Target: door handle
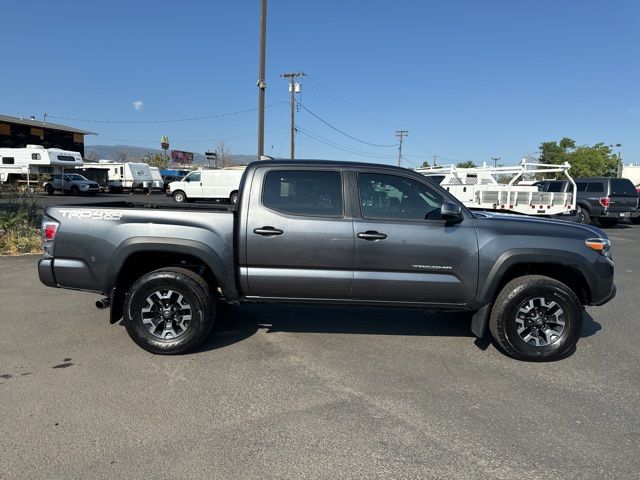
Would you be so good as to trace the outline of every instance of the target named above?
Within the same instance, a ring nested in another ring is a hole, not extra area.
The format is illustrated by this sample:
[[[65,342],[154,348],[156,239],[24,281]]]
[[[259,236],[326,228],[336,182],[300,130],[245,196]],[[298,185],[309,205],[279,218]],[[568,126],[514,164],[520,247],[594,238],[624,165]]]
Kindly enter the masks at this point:
[[[268,236],[282,235],[285,231],[269,226],[265,226],[261,228],[257,228],[253,230],[254,233],[259,235]]]
[[[365,232],[361,232],[357,234],[357,237],[366,240],[383,240],[387,238],[387,234],[376,232],[378,231],[372,231],[370,230]]]

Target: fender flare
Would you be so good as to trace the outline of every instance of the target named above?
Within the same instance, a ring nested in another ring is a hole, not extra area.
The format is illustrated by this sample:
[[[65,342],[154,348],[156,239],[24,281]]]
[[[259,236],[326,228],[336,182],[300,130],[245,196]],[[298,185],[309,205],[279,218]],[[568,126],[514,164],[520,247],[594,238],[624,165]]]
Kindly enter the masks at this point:
[[[219,254],[210,246],[198,241],[178,238],[158,237],[134,237],[123,242],[116,250],[112,258],[110,266],[105,275],[104,282],[104,292],[110,292],[116,285],[117,279],[124,264],[131,255],[143,252],[157,252],[168,251],[172,253],[189,255],[200,259],[210,269],[227,298],[235,299],[238,295],[234,279],[236,274],[231,264],[231,269],[225,264]]]

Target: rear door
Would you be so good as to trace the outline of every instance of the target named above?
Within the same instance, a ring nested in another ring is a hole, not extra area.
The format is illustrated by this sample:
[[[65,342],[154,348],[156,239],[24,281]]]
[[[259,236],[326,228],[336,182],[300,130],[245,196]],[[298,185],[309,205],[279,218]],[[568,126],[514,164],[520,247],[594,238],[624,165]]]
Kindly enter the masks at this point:
[[[246,230],[242,236],[245,240],[244,258],[240,258],[241,276],[245,281],[244,287],[249,297],[348,299],[353,278],[354,240],[352,218],[345,213],[345,176],[343,170],[327,168],[265,167],[256,169],[251,184],[245,184],[250,193],[247,219],[243,226]]]
[[[619,213],[623,217],[628,217],[630,213],[636,210],[638,206],[638,194],[633,184],[630,180],[623,178],[612,178],[610,181],[609,204],[608,212]]]
[[[354,211],[355,253],[354,280],[352,297],[357,300],[370,300],[450,304],[462,304],[471,302],[475,298],[478,270],[478,248],[475,226],[472,218],[465,218],[459,223],[449,224],[440,218],[440,208],[445,198],[428,184],[428,180],[422,181],[412,177],[384,172],[362,171],[354,175],[360,210],[358,216]]]

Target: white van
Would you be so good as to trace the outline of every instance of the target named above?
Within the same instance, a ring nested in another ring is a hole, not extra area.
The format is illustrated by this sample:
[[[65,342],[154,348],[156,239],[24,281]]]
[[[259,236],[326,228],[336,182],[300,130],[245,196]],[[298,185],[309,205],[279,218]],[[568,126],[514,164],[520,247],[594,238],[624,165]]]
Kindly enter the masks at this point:
[[[231,167],[231,168],[208,170],[199,170],[191,172],[180,181],[170,183],[167,195],[172,196],[175,201],[179,203],[191,201],[198,199],[207,199],[226,200],[233,204],[237,204],[239,186],[245,167]]]

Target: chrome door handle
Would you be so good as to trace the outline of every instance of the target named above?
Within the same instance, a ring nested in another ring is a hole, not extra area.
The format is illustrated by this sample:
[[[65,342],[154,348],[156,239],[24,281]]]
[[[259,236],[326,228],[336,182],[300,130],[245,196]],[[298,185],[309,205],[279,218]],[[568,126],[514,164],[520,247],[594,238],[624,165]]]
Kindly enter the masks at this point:
[[[257,228],[253,230],[254,233],[259,235],[268,236],[282,235],[285,231],[268,226],[265,226],[261,228]]]
[[[387,235],[376,231],[371,231],[361,232],[357,234],[357,237],[366,240],[383,240],[387,238]]]

